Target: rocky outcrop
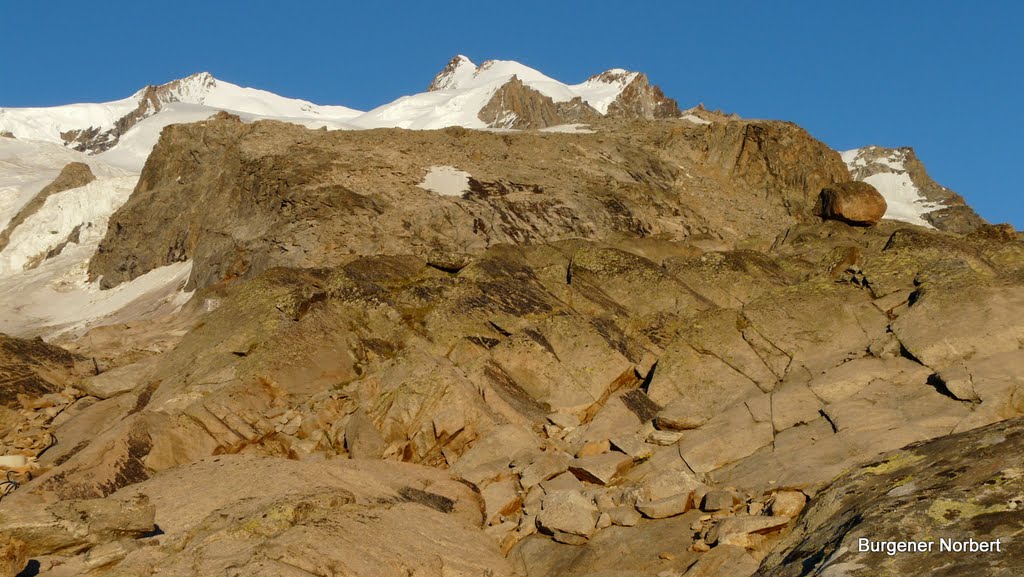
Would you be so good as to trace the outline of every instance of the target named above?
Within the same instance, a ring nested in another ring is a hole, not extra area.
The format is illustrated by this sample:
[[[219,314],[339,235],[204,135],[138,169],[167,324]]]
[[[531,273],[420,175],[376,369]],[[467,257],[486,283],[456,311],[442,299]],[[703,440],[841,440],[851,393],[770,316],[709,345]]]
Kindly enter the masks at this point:
[[[520,129],[536,129],[563,124],[584,123],[593,121],[600,117],[599,113],[578,97],[566,102],[555,103],[551,98],[523,84],[519,77],[513,76],[510,80],[498,89],[487,104],[478,112],[478,118],[493,128]]]
[[[1010,576],[1024,570],[1024,545],[1020,540],[1020,504],[1024,498],[1024,475],[1006,464],[1018,462],[1024,448],[1024,420],[1015,419],[966,433],[912,446],[886,455],[883,459],[843,475],[816,497],[791,535],[763,561],[757,577],[790,577],[820,575],[826,567],[841,568],[844,575],[906,576],[947,575]]]
[[[887,207],[884,197],[872,186],[866,182],[853,181],[838,183],[821,190],[821,213],[823,218],[842,221],[854,225],[866,226],[876,224],[885,214]]]
[[[640,123],[627,130],[593,134],[499,134],[451,129],[440,131],[321,132],[273,122],[246,124],[226,118],[166,128],[131,198],[111,219],[107,234],[89,268],[90,276],[108,288],[164,265],[189,259],[194,263],[190,286],[206,286],[260,272],[274,266],[336,266],[358,255],[414,253],[426,258],[435,250],[473,254],[499,243],[539,243],[571,238],[605,239],[656,235],[669,241],[704,235],[733,242],[753,230],[763,246],[794,222],[811,219],[812,200],[823,187],[848,178],[838,155],[800,129],[784,123],[734,121],[701,125],[685,121]],[[442,197],[415,186],[430,166],[457,166],[469,173],[468,194]]]
[[[607,72],[592,79],[607,82],[616,82],[622,74],[633,74],[632,78],[613,102],[608,105],[607,116],[612,117],[636,119],[650,119],[675,118],[682,115],[676,100],[665,96],[659,87],[651,84],[644,73]]]

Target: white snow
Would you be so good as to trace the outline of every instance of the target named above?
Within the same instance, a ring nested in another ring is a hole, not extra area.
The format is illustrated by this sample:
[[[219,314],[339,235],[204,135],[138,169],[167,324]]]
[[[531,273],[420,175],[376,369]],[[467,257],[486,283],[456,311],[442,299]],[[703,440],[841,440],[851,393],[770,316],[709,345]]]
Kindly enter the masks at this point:
[[[174,312],[190,299],[193,293],[182,290],[191,272],[192,265],[190,261],[162,267],[111,289],[101,291],[98,283],[87,283],[85,268],[90,251],[95,251],[95,246],[72,245],[71,249],[48,261],[37,269],[14,276],[0,277],[0,298],[6,305],[0,309],[0,332],[24,337],[33,336],[51,337],[66,333],[82,334],[91,327],[142,318],[154,314]]]
[[[188,123],[205,120],[218,111],[209,107],[193,104],[175,103],[166,105],[162,111],[139,122],[121,138],[118,144],[109,150],[96,155],[95,157],[108,164],[137,173],[141,172],[146,160],[159,139],[162,129],[171,124]]]
[[[423,181],[417,186],[443,196],[453,196],[460,197],[469,191],[469,178],[472,176],[467,172],[463,171],[451,166],[430,166]]]
[[[698,116],[691,114],[687,114],[682,116],[682,120],[685,120],[697,124],[702,125],[706,125],[711,124],[711,122]]]
[[[4,228],[20,209],[57,176],[65,165],[71,162],[82,162],[88,164],[97,177],[111,177],[127,175],[124,171],[105,165],[94,158],[51,142],[29,141],[5,138],[0,138],[0,231]]]
[[[320,106],[304,100],[287,98],[263,90],[242,87],[216,79],[208,73],[203,72],[181,80],[171,91],[181,103],[198,104],[216,109],[243,112],[266,117],[320,118],[339,120],[352,118],[359,115],[361,111],[341,106]]]
[[[25,265],[34,258],[43,255],[65,240],[76,227],[80,226],[80,243],[99,242],[105,234],[108,218],[128,199],[138,179],[135,175],[122,177],[98,179],[82,187],[66,191],[50,196],[39,210],[16,228],[11,235],[9,244],[0,254],[0,276],[7,276],[23,270]]]
[[[515,76],[525,85],[549,97],[555,102],[565,102],[579,97],[605,115],[609,106],[639,74],[619,69],[614,69],[593,77],[580,84],[568,85],[551,78],[536,70],[514,61],[490,60],[477,67],[467,57],[458,57],[456,66],[434,84],[435,90],[404,97],[369,111],[362,115],[349,119],[350,124],[357,128],[375,128],[394,127],[412,129],[434,129],[452,126],[481,129],[487,125],[478,118],[478,113],[491,99],[495,92]],[[512,119],[505,118],[498,122],[499,126],[508,126]]]
[[[157,115],[164,115],[164,109],[180,112],[187,109],[173,104],[200,105],[211,113],[221,110],[275,118],[293,118],[340,123],[361,115],[360,111],[341,106],[320,106],[304,100],[286,98],[266,91],[242,87],[216,79],[207,73],[200,73],[166,84],[164,91],[158,91],[163,109]],[[63,144],[60,134],[67,131],[97,128],[104,132],[112,128],[119,119],[136,109],[145,98],[146,88],[125,99],[104,103],[76,104],[44,108],[0,108],[0,130],[10,131],[20,140],[40,140]]]
[[[942,207],[940,205],[926,201],[921,197],[920,192],[914,185],[906,172],[878,173],[862,179],[877,189],[885,199],[888,206],[884,218],[906,222],[929,228],[935,228],[921,216]]]
[[[874,160],[867,160],[865,152],[874,147],[867,147],[863,149],[856,149],[840,152],[841,157],[853,174],[869,168],[875,173],[859,179],[874,186],[886,200],[887,208],[884,218],[905,222],[929,228],[935,228],[922,216],[943,206],[939,204],[927,201],[912,181],[904,163],[904,158],[896,151]]]
[[[595,76],[580,84],[569,86],[570,90],[577,95],[603,115],[607,113],[609,107],[621,93],[640,74],[620,69],[612,69],[600,75]]]

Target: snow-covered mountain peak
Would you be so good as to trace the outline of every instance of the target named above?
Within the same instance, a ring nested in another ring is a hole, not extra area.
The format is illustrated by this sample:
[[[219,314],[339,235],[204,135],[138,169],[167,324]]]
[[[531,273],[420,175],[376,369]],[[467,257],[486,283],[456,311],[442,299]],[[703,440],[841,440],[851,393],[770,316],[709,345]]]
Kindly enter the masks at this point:
[[[475,74],[477,67],[468,57],[460,54],[455,56],[446,66],[441,72],[437,74],[427,89],[430,92],[442,90],[455,89],[462,83]]]

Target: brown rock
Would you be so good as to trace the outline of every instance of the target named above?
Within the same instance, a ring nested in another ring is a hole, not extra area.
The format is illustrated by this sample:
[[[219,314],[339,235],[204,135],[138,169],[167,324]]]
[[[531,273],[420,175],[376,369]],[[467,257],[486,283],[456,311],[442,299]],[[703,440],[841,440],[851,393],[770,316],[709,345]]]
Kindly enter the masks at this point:
[[[693,497],[692,493],[684,493],[652,501],[637,502],[636,509],[646,517],[654,519],[661,519],[671,517],[682,514],[693,508]]]
[[[363,411],[359,410],[351,415],[345,429],[345,442],[352,459],[380,459],[383,455],[386,447],[384,439],[380,432]]]
[[[727,539],[734,535],[751,534],[763,534],[779,530],[791,521],[789,517],[753,516],[737,516],[720,519],[707,535],[708,544],[714,545]]]
[[[794,518],[798,516],[803,509],[807,502],[807,498],[805,494],[799,491],[780,491],[773,494],[769,510],[771,515]]]
[[[850,224],[864,226],[877,224],[885,214],[887,207],[884,197],[871,185],[865,182],[851,181],[831,185],[823,189],[820,196],[821,200],[821,214],[823,218],[842,221]]]
[[[700,505],[701,510],[709,512],[718,511],[725,511],[733,509],[736,505],[740,503],[740,500],[736,494],[730,491],[720,490],[712,490],[705,494]]]
[[[25,567],[28,560],[26,547],[24,542],[9,536],[4,535],[0,537],[0,577],[14,577],[20,573]]]
[[[582,481],[603,485],[607,485],[613,481],[633,463],[632,457],[616,451],[577,458],[569,463],[569,470]]]
[[[544,497],[542,510],[537,519],[538,525],[549,532],[560,532],[587,538],[595,532],[600,513],[593,501],[577,491],[557,491]]]

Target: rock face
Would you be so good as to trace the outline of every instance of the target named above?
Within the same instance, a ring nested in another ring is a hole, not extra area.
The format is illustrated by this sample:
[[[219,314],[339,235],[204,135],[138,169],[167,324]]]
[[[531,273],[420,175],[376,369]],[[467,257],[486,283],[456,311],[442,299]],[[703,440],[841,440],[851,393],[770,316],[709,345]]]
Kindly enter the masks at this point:
[[[1019,418],[972,431],[913,446],[886,455],[882,460],[847,473],[818,495],[791,535],[763,561],[757,577],[788,577],[820,575],[825,566],[842,568],[845,575],[908,576],[945,574],[952,575],[1010,576],[1024,571],[1024,545],[1019,538],[1021,514],[1018,507],[1024,497],[1024,479],[1017,464],[1024,449],[1024,422]],[[927,552],[895,552],[899,542],[923,543]],[[955,546],[956,550],[943,550],[943,543]],[[971,540],[977,548],[970,552]]]
[[[647,76],[642,73],[635,73],[623,90],[608,107],[607,115],[612,117],[648,119],[675,118],[682,115],[677,103],[674,99],[665,96],[659,87],[650,84]],[[591,79],[609,82],[620,80],[623,73],[608,72]]]
[[[521,129],[535,129],[564,124],[587,123],[598,119],[601,115],[578,97],[566,102],[555,103],[551,98],[527,86],[518,77],[514,76],[496,91],[489,102],[479,111],[478,117],[492,128]]]
[[[680,240],[701,234],[734,242],[742,231],[757,231],[763,244],[796,222],[809,219],[819,189],[848,177],[839,156],[798,128],[783,123],[739,121],[701,125],[679,120],[640,124],[627,131],[608,134],[498,134],[451,129],[431,132],[384,131],[324,132],[271,122],[248,124],[223,118],[165,129],[130,200],[111,219],[108,232],[90,266],[90,276],[109,288],[160,266],[189,259],[194,263],[190,286],[205,286],[255,274],[274,266],[334,266],[359,255],[415,253],[425,258],[435,249],[474,254],[498,243],[539,243],[571,238],[609,239],[641,235]],[[457,166],[470,174],[469,192],[461,196],[439,196],[415,186],[431,166]],[[749,195],[759,200],[754,212]]]
[[[838,183],[822,190],[821,195],[821,211],[823,218],[841,221],[856,225],[874,225],[885,215],[887,207],[886,201],[876,188],[867,183],[854,181]]]

